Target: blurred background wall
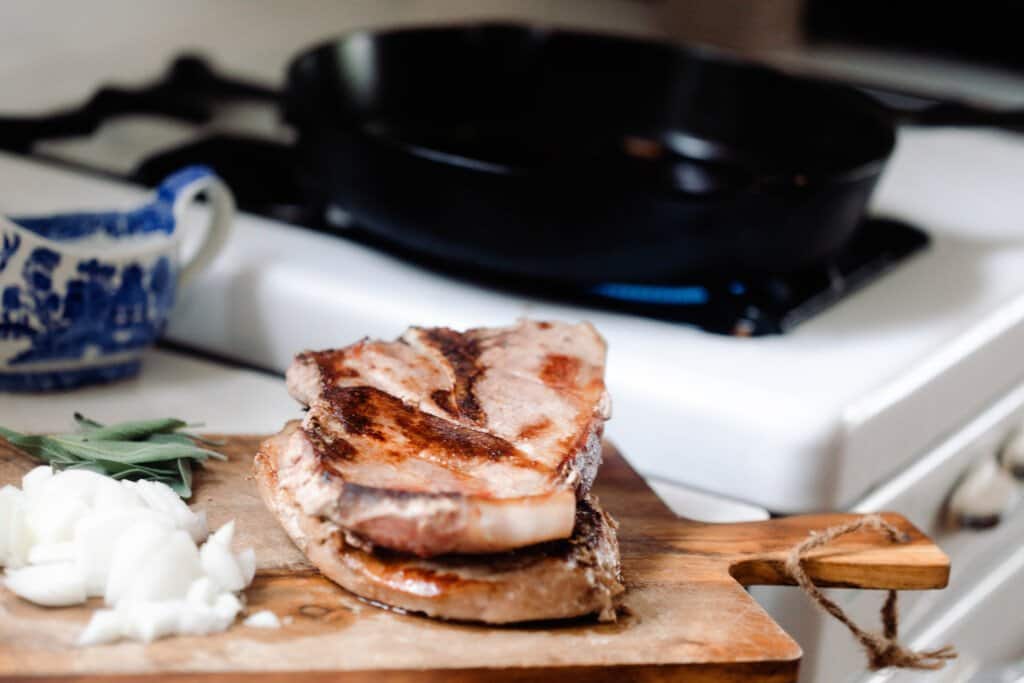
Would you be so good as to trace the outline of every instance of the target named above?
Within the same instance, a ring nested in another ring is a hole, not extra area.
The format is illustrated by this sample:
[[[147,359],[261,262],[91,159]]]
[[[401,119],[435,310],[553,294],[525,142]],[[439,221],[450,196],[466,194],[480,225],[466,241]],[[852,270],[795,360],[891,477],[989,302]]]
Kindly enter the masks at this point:
[[[118,83],[136,83],[160,72],[170,56],[189,49],[213,54],[219,67],[245,76],[266,80],[278,80],[288,59],[304,46],[354,28],[439,23],[472,20],[514,20],[712,44],[736,49],[760,51],[794,44],[798,40],[801,0],[461,0],[89,0],[38,0],[0,3],[0,83],[8,82],[6,76],[31,71],[40,87],[0,95],[0,109],[10,112],[52,106],[56,102],[74,102],[89,95],[99,82],[116,74]]]
[[[273,84],[279,83],[289,58],[308,45],[353,29],[488,20],[513,20],[701,44],[755,56],[793,70],[970,98],[1006,106],[1024,105],[1017,31],[1024,18],[1024,6],[1016,0],[984,0],[971,4],[968,12],[960,3],[946,7],[919,0],[681,0],[91,0],[0,1],[0,111],[16,114],[80,101],[104,82],[139,83],[161,72],[172,57],[185,51],[204,52],[221,70]]]

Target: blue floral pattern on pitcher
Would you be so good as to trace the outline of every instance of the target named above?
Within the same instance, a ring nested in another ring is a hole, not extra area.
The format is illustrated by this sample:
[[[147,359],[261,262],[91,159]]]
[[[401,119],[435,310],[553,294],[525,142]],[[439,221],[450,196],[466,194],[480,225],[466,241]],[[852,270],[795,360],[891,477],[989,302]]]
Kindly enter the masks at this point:
[[[51,275],[60,262],[61,255],[44,247],[34,249],[25,262],[23,273],[24,285],[7,285],[0,296],[0,339],[30,338],[32,346],[7,361],[9,365],[58,359],[81,358],[89,347],[109,353],[141,348],[149,344],[160,332],[173,303],[173,272],[169,257],[161,257],[147,273],[137,262],[121,267],[95,259],[79,262],[75,268],[79,276],[68,281],[64,293],[55,292]]]
[[[132,375],[139,367],[138,354],[161,334],[174,303],[179,269],[176,263],[180,239],[171,239],[177,223],[176,210],[182,192],[195,192],[201,180],[201,189],[227,192],[223,187],[208,187],[211,179],[219,183],[206,167],[190,167],[168,178],[158,189],[154,202],[130,212],[71,213],[48,217],[15,218],[9,223],[0,223],[0,354],[6,367],[0,367],[0,390],[43,390],[70,387]],[[155,248],[130,251],[131,255],[118,255],[118,239],[141,235],[168,236],[157,241]],[[102,234],[108,242],[87,252],[76,241]],[[228,219],[233,208],[228,194]]]

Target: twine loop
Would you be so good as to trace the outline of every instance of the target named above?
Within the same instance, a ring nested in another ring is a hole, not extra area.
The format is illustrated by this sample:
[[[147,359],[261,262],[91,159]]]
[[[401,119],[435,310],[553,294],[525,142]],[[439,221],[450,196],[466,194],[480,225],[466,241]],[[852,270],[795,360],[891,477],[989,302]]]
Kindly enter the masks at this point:
[[[802,566],[802,560],[808,553],[829,543],[842,536],[865,529],[883,533],[894,543],[907,543],[910,537],[875,513],[844,524],[831,527],[820,532],[811,532],[808,538],[792,549],[785,562],[785,569],[790,576],[820,608],[844,625],[858,641],[867,654],[869,668],[873,671],[889,667],[926,670],[937,670],[943,668],[946,662],[955,658],[957,654],[953,647],[947,646],[932,650],[914,651],[902,646],[898,641],[898,616],[897,591],[890,590],[881,610],[883,629],[881,634],[864,631],[833,601],[825,595],[811,580]]]

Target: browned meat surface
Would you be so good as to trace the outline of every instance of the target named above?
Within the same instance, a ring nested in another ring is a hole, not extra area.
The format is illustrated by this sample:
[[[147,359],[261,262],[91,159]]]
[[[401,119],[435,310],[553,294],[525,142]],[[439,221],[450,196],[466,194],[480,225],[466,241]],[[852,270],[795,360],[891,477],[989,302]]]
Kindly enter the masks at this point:
[[[379,546],[426,556],[450,553],[492,553],[570,536],[575,522],[577,497],[587,494],[600,461],[600,438],[611,407],[603,382],[605,345],[591,325],[524,321],[512,327],[475,329],[461,333],[444,328],[411,328],[397,342],[363,341],[343,349],[300,354],[287,373],[289,391],[310,410],[286,446],[279,479],[309,515],[322,516],[349,531],[366,546]]]
[[[613,522],[588,495],[580,500],[574,518],[572,537],[495,555],[452,556],[424,559],[384,550],[368,552],[352,542],[345,531],[332,522],[305,513],[287,488],[279,484],[277,467],[294,435],[301,430],[295,421],[278,434],[264,442],[256,459],[256,473],[262,496],[299,548],[325,576],[364,598],[440,618],[501,623],[574,617],[595,613],[603,619],[614,619],[616,605],[623,592],[619,577],[619,556]]]

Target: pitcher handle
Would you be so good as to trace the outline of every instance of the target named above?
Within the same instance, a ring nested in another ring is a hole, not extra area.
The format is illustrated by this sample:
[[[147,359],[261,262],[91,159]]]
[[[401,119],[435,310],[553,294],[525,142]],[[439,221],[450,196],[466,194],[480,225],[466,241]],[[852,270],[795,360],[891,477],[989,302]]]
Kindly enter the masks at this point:
[[[205,193],[209,203],[210,219],[205,227],[205,234],[193,252],[182,256],[183,266],[179,276],[179,285],[187,282],[206,267],[223,247],[226,242],[236,211],[234,198],[229,188],[208,166],[190,166],[169,176],[157,189],[158,201],[170,203],[176,230],[183,226],[188,208],[196,199],[200,193]]]

